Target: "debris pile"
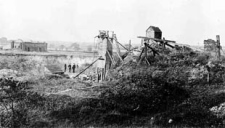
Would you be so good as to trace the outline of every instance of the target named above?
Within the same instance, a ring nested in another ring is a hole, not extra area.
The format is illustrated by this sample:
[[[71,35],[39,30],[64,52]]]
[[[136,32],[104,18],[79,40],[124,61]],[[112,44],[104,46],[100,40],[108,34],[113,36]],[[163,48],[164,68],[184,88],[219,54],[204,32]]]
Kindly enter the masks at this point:
[[[215,107],[210,108],[210,111],[214,113],[213,114],[219,117],[224,117],[225,115],[225,103],[222,103],[217,106],[213,106]]]

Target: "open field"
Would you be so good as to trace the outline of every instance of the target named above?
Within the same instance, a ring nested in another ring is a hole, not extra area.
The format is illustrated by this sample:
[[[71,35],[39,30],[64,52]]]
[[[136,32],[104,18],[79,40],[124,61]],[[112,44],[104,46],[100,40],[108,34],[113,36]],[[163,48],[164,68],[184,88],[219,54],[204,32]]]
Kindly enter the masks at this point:
[[[12,51],[0,50],[0,55],[14,55],[29,56],[69,56],[71,55],[75,57],[90,57],[95,56],[98,54],[93,52],[77,51],[56,51],[40,52],[30,52],[16,51]]]

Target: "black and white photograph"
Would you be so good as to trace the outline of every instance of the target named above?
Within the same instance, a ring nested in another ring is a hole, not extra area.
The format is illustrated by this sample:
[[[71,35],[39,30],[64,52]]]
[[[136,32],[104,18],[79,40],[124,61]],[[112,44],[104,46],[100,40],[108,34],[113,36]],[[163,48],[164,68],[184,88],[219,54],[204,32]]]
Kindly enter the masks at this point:
[[[225,41],[225,0],[220,0],[0,0],[0,128],[225,128]]]

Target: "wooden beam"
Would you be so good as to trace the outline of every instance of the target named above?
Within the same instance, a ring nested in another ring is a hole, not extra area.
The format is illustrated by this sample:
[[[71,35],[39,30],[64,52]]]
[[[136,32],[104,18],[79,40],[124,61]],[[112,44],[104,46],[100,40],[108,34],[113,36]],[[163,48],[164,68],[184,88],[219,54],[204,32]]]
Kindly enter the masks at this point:
[[[143,48],[138,58],[138,62],[139,61],[141,57],[143,52],[144,52],[144,50]]]
[[[163,51],[165,49],[165,45],[167,42],[166,43],[164,36],[163,39]]]
[[[140,64],[142,60],[142,57],[141,57],[144,51],[144,48],[143,48],[138,58],[138,64]]]
[[[122,59],[120,50],[118,44],[116,44],[117,47],[116,52],[120,60],[123,62],[123,59]],[[113,45],[112,41],[109,39],[107,40]]]
[[[110,54],[108,50],[107,49],[107,54],[108,54],[113,64],[115,64],[115,61],[114,61],[112,56]]]
[[[139,36],[136,38],[140,38],[148,40],[152,40],[156,41],[161,42],[165,41],[168,42],[176,43],[176,41],[169,40],[165,40],[154,38],[147,37]]]
[[[120,43],[118,42],[116,38],[115,39],[116,43],[117,43],[121,46],[126,50],[129,51],[129,49],[128,49]]]
[[[147,52],[148,48],[147,50],[148,46],[147,48],[146,44],[145,42],[145,59],[147,56]]]
[[[172,48],[176,48],[175,47],[167,43],[164,44]]]
[[[76,78],[77,77],[89,68],[95,63],[99,60],[103,59],[102,58],[101,56],[98,58],[92,63],[79,73],[73,78]]]
[[[121,54],[118,44],[116,44],[116,48],[117,46],[116,50],[119,54],[121,57]],[[108,38],[108,40],[112,45],[113,47],[113,42],[110,40],[114,38]]]
[[[149,46],[150,45],[146,43],[146,46],[152,50],[154,54],[160,55],[159,54],[156,50]]]
[[[118,52],[116,52],[120,60],[123,62],[123,60],[121,56],[120,56]]]
[[[145,58],[145,59],[148,65],[150,65],[150,64],[146,57]]]

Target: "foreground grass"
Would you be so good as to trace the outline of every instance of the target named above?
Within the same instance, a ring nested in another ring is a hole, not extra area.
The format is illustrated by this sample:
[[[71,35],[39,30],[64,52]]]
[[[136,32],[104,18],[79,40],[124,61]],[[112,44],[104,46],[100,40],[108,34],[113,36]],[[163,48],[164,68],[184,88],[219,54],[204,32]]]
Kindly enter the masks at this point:
[[[193,92],[186,98],[177,100],[181,100],[181,102],[176,101],[176,98],[170,100],[177,103],[176,104],[165,102],[165,104],[171,104],[170,107],[162,108],[159,111],[157,105],[148,111],[145,107],[150,107],[147,103],[155,98],[161,98],[157,96],[162,95],[164,86],[160,87],[158,93],[151,95],[153,99],[149,98],[144,101],[140,100],[142,94],[138,91],[143,91],[140,85],[138,90],[133,90],[132,84],[125,81],[116,83],[111,82],[103,88],[100,86],[93,88],[88,84],[76,81],[63,79],[57,79],[59,80],[41,81],[32,84],[32,91],[36,91],[35,95],[29,99],[33,101],[29,106],[37,106],[30,110],[29,114],[34,118],[34,122],[28,127],[41,127],[45,124],[43,127],[66,127],[70,128],[75,127],[151,127],[160,128],[165,126],[174,128],[179,127],[185,127],[190,128],[194,126],[197,127],[223,127],[221,123],[223,119],[218,119],[209,112],[209,108],[219,104],[225,102],[225,93],[217,91],[224,88],[223,85],[216,85],[194,88],[190,88],[187,90]],[[140,103],[138,111],[132,111],[138,106],[132,106],[135,102]],[[72,89],[73,92],[59,93],[69,88]],[[167,123],[169,119],[173,119],[175,121],[171,124]],[[174,89],[170,90],[169,88],[165,90],[175,93]],[[146,96],[147,92],[145,91],[142,96]],[[164,101],[159,102],[163,107]],[[178,92],[177,95],[182,96]],[[151,120],[153,116],[155,120]],[[95,95],[92,97],[89,95]],[[168,93],[166,93],[167,97]]]
[[[225,73],[221,70],[216,68],[212,70],[211,86],[208,86],[205,77],[195,79],[194,81],[189,81],[186,73],[189,69],[196,68],[190,64],[197,62],[191,59],[171,64],[161,62],[153,63],[151,67],[136,66],[136,64],[124,65],[118,69],[115,69],[116,75],[121,69],[126,75],[116,78],[118,79],[104,83],[100,86],[96,86],[92,83],[87,83],[74,80],[43,77],[36,79],[30,79],[28,82],[29,89],[26,90],[19,101],[15,101],[16,104],[15,111],[16,122],[18,127],[40,128],[41,127],[46,128],[55,127],[57,128],[90,127],[156,127],[154,128],[169,127],[173,128],[184,127],[188,128],[195,127],[224,127],[224,117],[219,117],[215,115],[209,109],[220,104],[225,102],[225,94],[223,85],[224,81],[221,76]],[[10,112],[1,114],[1,123],[2,127],[9,127],[10,118],[6,118],[12,113]],[[206,63],[203,56],[199,63],[203,65]],[[168,121],[172,118],[172,122]]]
[[[35,81],[29,83],[30,89],[27,93],[27,95],[21,103],[24,108],[17,108],[18,110],[23,112],[21,116],[28,121],[20,127],[36,127],[34,128],[43,127],[71,128],[76,127],[151,127],[160,128],[165,126],[173,128],[184,127],[188,128],[195,127],[223,127],[223,118],[217,118],[209,112],[209,108],[219,104],[225,102],[225,93],[217,90],[224,89],[223,85],[201,86],[197,88],[187,88],[187,92],[188,96],[182,95],[186,93],[186,91],[179,87],[170,85],[159,85],[157,78],[154,85],[149,83],[151,81],[149,76],[146,82],[143,78],[145,77],[138,74],[138,76],[134,76],[137,80],[130,84],[130,80],[121,79],[121,81],[113,82],[108,82],[107,85],[103,86],[90,87],[89,84],[77,81],[66,79],[51,79],[53,80],[41,79],[35,82]],[[64,90],[69,88],[73,91],[71,92],[60,93]],[[173,123],[168,123],[168,119],[173,119]],[[170,98],[163,100],[165,96]],[[138,79],[141,78],[142,82],[141,83]],[[148,83],[146,87],[144,83]],[[183,94],[179,92],[184,91]],[[163,106],[168,105],[170,106],[163,107]]]

